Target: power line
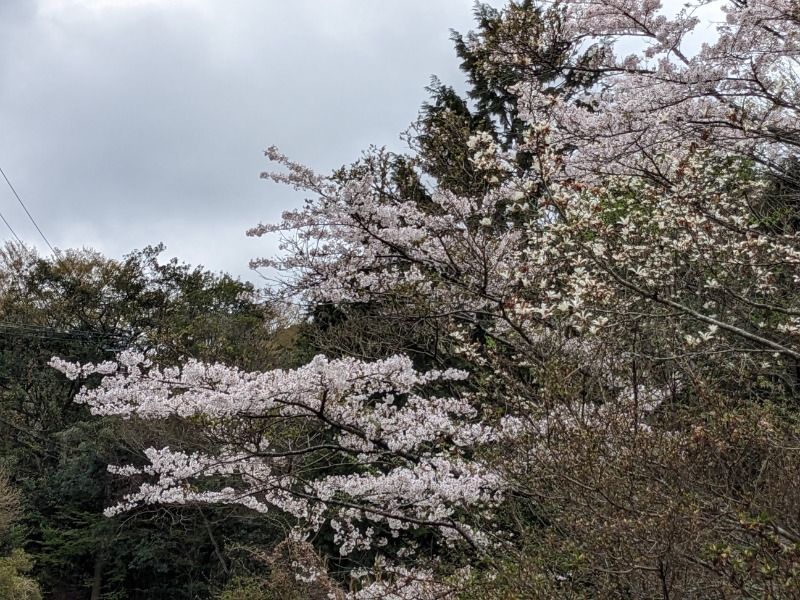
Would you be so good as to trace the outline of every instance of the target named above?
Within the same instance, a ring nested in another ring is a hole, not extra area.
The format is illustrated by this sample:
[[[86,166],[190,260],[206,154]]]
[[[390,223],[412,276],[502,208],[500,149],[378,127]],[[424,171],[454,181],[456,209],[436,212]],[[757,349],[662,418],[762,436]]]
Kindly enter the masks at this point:
[[[12,234],[19,244],[24,247],[24,243],[22,241],[11,226],[1,211],[0,213],[0,217]]]
[[[34,219],[24,203],[1,167],[0,168],[0,172],[11,190],[40,235],[55,256],[59,256],[48,240],[39,226]],[[12,230],[16,239],[21,243],[21,241]],[[3,221],[11,228],[7,221],[3,217]]]
[[[2,168],[0,166],[0,172],[11,190],[40,235],[51,251],[55,259],[69,274],[75,276],[69,265],[63,261],[60,253],[56,251],[44,234],[42,230],[34,219]],[[28,248],[16,234],[3,216],[3,220],[12,232],[23,249],[32,257],[33,256]]]
[[[8,337],[16,337],[26,339],[46,340],[58,342],[74,342],[88,344],[103,344],[102,350],[110,352],[119,352],[129,346],[131,341],[131,336],[118,333],[78,330],[64,331],[56,328],[27,324],[23,324],[0,321],[0,341]]]
[[[78,330],[80,329],[65,330],[52,327],[38,325],[25,323],[18,323],[6,321],[0,321],[0,329],[6,328],[27,331],[33,333],[39,333],[61,335],[66,335],[72,337],[97,338],[97,337],[106,338],[125,338],[126,334],[91,330]]]

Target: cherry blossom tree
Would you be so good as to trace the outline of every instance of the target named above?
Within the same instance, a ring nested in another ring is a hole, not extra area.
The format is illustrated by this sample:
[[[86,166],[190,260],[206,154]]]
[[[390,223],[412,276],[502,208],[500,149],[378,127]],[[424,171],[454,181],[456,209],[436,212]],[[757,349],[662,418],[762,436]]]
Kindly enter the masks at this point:
[[[109,466],[113,473],[125,476],[146,476],[147,481],[105,512],[109,517],[144,504],[237,503],[262,513],[277,509],[290,515],[299,523],[291,535],[299,542],[325,525],[331,530],[341,555],[383,547],[407,531],[435,530],[446,545],[466,545],[474,552],[484,552],[495,542],[476,526],[482,520],[491,520],[491,509],[503,501],[503,480],[474,456],[482,444],[501,441],[515,423],[484,424],[467,396],[447,398],[418,392],[437,382],[463,380],[468,374],[458,370],[417,372],[407,358],[401,356],[369,363],[353,359],[329,360],[320,355],[299,370],[246,373],[234,368],[189,361],[180,368],[158,368],[142,354],[126,352],[116,362],[82,365],[54,359],[51,364],[72,379],[106,375],[97,387],[85,388],[75,401],[87,404],[96,415],[160,419],[175,417],[203,420],[209,436],[221,439],[212,452],[157,449],[146,450],[146,466]],[[400,555],[414,555],[414,543],[403,545]],[[407,572],[405,576],[417,581],[425,573]],[[418,584],[440,589],[431,582]],[[467,511],[476,511],[467,522]],[[370,597],[366,590],[356,597]]]
[[[719,2],[724,21],[710,24],[704,45],[691,51],[691,34],[703,24],[695,12],[716,2],[687,5],[671,16],[657,0],[568,0],[514,3],[485,17],[481,31],[458,41],[473,83],[482,85],[473,116],[469,103],[438,87],[439,104],[428,106],[410,140],[418,155],[400,158],[377,149],[330,177],[317,174],[271,147],[265,154],[279,169],[263,176],[311,195],[303,208],[284,213],[281,222],[253,227],[249,235],[281,235],[281,255],[252,262],[281,274],[272,300],[301,307],[373,305],[377,319],[430,318],[450,359],[468,369],[421,372],[403,355],[368,361],[318,357],[295,371],[252,373],[189,361],[183,368],[161,369],[143,356],[123,355],[119,363],[96,365],[53,364],[71,377],[106,376],[79,397],[98,413],[150,419],[172,416],[203,420],[221,442],[211,451],[149,450],[145,467],[118,467],[118,474],[153,478],[109,512],[152,502],[221,502],[285,511],[299,521],[295,535],[330,526],[342,553],[389,545],[393,536],[404,541],[394,555],[396,577],[366,585],[355,597],[384,597],[391,582],[424,581],[405,597],[441,596],[445,570],[425,573],[403,569],[415,542],[404,534],[423,528],[436,533],[439,544],[460,546],[497,581],[525,587],[531,597],[571,597],[593,590],[602,597],[688,597],[711,593],[768,596],[780,588],[798,594],[800,527],[795,476],[800,433],[794,408],[800,393],[800,243],[792,187],[797,169],[799,9],[789,0]],[[508,563],[488,558],[487,549],[513,557]],[[620,50],[630,38],[641,45],[637,53]],[[521,564],[537,565],[532,577]],[[778,202],[776,189],[791,191]]]

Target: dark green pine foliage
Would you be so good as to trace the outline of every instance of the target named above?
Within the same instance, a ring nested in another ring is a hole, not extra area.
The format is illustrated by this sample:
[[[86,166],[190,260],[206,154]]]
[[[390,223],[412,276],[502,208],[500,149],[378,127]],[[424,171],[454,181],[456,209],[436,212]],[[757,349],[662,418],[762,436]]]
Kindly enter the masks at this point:
[[[464,96],[435,78],[427,89],[431,99],[422,105],[419,118],[406,136],[414,156],[405,162],[421,170],[421,179],[430,178],[441,188],[457,194],[480,199],[484,194],[502,185],[506,176],[504,172],[477,168],[472,159],[475,149],[468,146],[469,139],[479,133],[487,135],[504,151],[518,176],[525,176],[534,166],[538,145],[525,137],[530,123],[520,113],[518,86],[524,82],[538,81],[542,92],[568,99],[591,87],[598,77],[593,66],[603,50],[598,44],[579,51],[564,39],[562,29],[562,15],[560,5],[537,6],[530,0],[510,3],[501,10],[477,2],[474,11],[477,28],[464,35],[454,31],[451,36],[467,82],[467,89]],[[505,212],[506,206],[501,203],[494,219],[499,228],[515,220]],[[527,201],[536,202],[535,191]]]
[[[538,81],[546,93],[573,91],[583,88],[591,82],[582,69],[571,67],[585,65],[588,56],[577,55],[561,36],[562,24],[560,8],[556,5],[545,8],[536,5],[530,0],[511,3],[501,11],[485,4],[475,4],[474,15],[479,27],[464,36],[454,31],[451,37],[469,85],[467,96],[474,104],[476,118],[491,120],[497,140],[505,150],[511,149],[523,142],[526,124],[519,113],[517,85],[524,81]]]

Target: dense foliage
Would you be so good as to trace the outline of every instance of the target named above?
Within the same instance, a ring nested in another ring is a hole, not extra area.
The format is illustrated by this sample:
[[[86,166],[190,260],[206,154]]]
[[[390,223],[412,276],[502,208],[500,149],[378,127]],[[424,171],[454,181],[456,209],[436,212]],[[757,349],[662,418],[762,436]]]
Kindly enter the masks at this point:
[[[137,348],[171,364],[190,356],[205,360],[222,359],[254,369],[274,366],[275,342],[266,334],[275,321],[249,285],[173,262],[158,263],[159,248],[134,253],[121,261],[111,260],[89,251],[71,251],[55,259],[41,259],[27,248],[8,246],[3,250],[0,301],[0,420],[3,460],[20,494],[20,518],[8,533],[8,547],[22,546],[47,597],[66,599],[121,595],[130,598],[209,596],[217,581],[226,581],[227,559],[218,556],[227,537],[234,543],[246,543],[252,536],[268,538],[268,528],[261,524],[240,526],[237,536],[228,510],[147,510],[118,523],[103,517],[103,510],[113,498],[127,491],[107,473],[106,464],[129,460],[151,444],[201,442],[197,429],[187,424],[170,423],[158,428],[121,423],[119,419],[96,419],[73,401],[80,388],[46,366],[54,354],[76,361],[112,359],[122,349]],[[6,566],[26,564],[20,555]]]

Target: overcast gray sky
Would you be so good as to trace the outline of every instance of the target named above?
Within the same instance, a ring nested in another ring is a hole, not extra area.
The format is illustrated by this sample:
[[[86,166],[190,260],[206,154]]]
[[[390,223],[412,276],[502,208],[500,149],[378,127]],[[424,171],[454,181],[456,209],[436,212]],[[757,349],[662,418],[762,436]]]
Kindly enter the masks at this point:
[[[464,32],[472,28],[472,0],[0,0],[0,164],[53,246],[61,249],[90,246],[114,258],[150,244],[165,242],[168,256],[254,280],[246,265],[250,258],[275,253],[272,241],[246,238],[243,231],[261,221],[276,220],[282,210],[301,204],[302,196],[258,178],[269,166],[262,151],[273,143],[291,158],[325,172],[354,160],[370,143],[402,149],[398,136],[414,119],[432,74],[459,88],[464,84],[449,37],[451,28]],[[47,254],[46,246],[8,188],[0,186],[0,209],[20,238]],[[11,232],[0,222],[2,239],[11,239]]]

